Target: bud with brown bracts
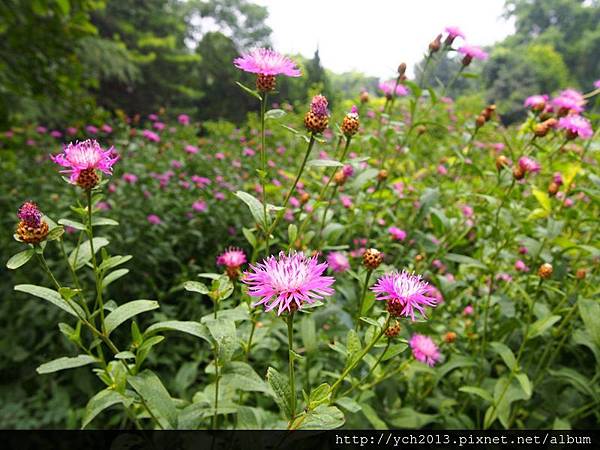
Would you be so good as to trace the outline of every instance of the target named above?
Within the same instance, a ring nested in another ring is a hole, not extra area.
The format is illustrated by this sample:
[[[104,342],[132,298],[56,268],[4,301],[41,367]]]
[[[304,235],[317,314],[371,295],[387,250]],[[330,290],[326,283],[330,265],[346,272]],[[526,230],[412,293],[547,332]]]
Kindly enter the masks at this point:
[[[383,261],[383,254],[378,250],[374,248],[366,249],[363,255],[363,265],[369,270],[375,270],[380,266]]]
[[[552,265],[548,263],[544,263],[539,267],[538,272],[539,277],[543,279],[547,279],[551,277],[553,272],[553,267]]]

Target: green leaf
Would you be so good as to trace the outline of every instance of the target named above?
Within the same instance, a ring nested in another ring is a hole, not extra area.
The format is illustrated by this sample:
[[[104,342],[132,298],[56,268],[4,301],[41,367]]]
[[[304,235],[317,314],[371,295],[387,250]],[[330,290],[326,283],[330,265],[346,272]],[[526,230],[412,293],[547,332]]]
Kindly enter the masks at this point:
[[[359,404],[353,399],[349,397],[341,397],[343,398],[336,399],[335,402],[338,406],[340,406],[350,412],[354,413],[359,412],[362,408],[360,404]]]
[[[135,354],[130,351],[121,351],[115,355],[115,359],[133,359],[135,358]]]
[[[251,246],[254,248],[257,246],[257,240],[253,233],[254,232],[250,229],[243,227],[242,230],[244,236]]]
[[[500,355],[507,367],[512,370],[516,369],[517,362],[515,357],[511,349],[503,343],[499,342],[491,342],[490,346],[496,353]]]
[[[49,362],[43,364],[39,366],[36,370],[38,374],[46,374],[51,373],[62,370],[84,366],[93,363],[97,362],[96,358],[88,355],[79,355],[75,357],[62,357]]]
[[[93,227],[98,226],[117,226],[120,224],[117,221],[109,218],[104,218],[98,217],[92,219],[92,225]]]
[[[74,268],[76,270],[82,267],[90,261],[92,257],[90,245],[90,241],[86,239],[79,247],[74,249],[69,256],[69,262]],[[95,237],[92,242],[94,247],[94,252],[96,253],[103,247],[107,246],[109,242],[106,238],[100,237]]]
[[[207,295],[209,291],[208,287],[203,283],[195,281],[186,281],[183,285],[184,289],[191,292],[195,292]]]
[[[455,354],[450,357],[450,360],[438,368],[436,377],[438,381],[444,377],[453,370],[464,367],[473,367],[478,363],[470,357]]]
[[[63,226],[56,226],[51,229],[50,230],[46,238],[47,241],[51,241],[59,239],[64,233],[65,231]]]
[[[255,371],[249,364],[239,361],[233,361],[226,364],[223,368],[221,382],[223,386],[231,386],[232,388],[247,392],[258,392],[271,393],[271,390],[267,384]]]
[[[86,427],[100,412],[118,403],[122,403],[126,407],[131,406],[132,400],[113,390],[109,389],[104,389],[92,397],[87,404],[82,422],[82,429]]]
[[[66,227],[70,227],[74,229],[79,230],[81,231],[86,230],[86,225],[83,224],[83,223],[67,219],[61,219],[57,221],[59,222],[58,223]]]
[[[83,310],[74,302],[67,303],[60,295],[57,291],[40,286],[27,284],[23,284],[14,286],[14,290],[27,293],[42,299],[46,300],[65,311],[73,316],[78,317],[78,315],[82,317],[84,316]]]
[[[307,315],[302,318],[300,322],[300,334],[302,341],[307,353],[317,350],[316,328],[316,324],[314,320],[311,316]]]
[[[538,189],[537,188],[533,188],[532,193],[545,211],[550,211],[551,209],[551,205],[550,198],[546,192]]]
[[[17,269],[25,264],[35,255],[35,251],[32,247],[28,249],[14,255],[10,258],[6,264],[6,267],[11,270]]]
[[[247,303],[240,303],[238,306],[232,309],[224,309],[217,311],[217,319],[225,319],[235,321],[241,321],[249,319],[249,308]],[[209,321],[214,320],[214,312],[201,318],[201,323],[206,323]]]
[[[532,394],[532,386],[528,376],[524,373],[518,373],[514,375],[521,386],[521,387],[526,396],[526,400],[530,398]]]
[[[245,430],[257,430],[263,428],[263,423],[264,411],[260,408],[251,407],[245,406],[239,406],[237,410],[237,420],[236,424],[238,429]]]
[[[578,303],[578,308],[586,329],[588,333],[597,347],[600,348],[600,303],[589,299],[580,299]]]
[[[344,414],[335,406],[320,405],[313,410],[307,413],[305,418],[297,429],[312,429],[327,430],[341,427],[345,422]]]
[[[141,313],[153,310],[159,308],[158,302],[150,300],[136,300],[124,304],[118,307],[105,318],[105,325],[106,333],[109,334],[120,325],[129,319]]]
[[[356,359],[360,355],[362,348],[361,344],[360,339],[357,333],[354,329],[350,329],[347,334],[346,345],[348,351],[348,355],[347,359],[346,366],[350,366]]]
[[[291,414],[291,403],[290,405],[291,395],[290,386],[287,378],[281,375],[276,369],[269,367],[267,371],[267,380],[272,389],[275,400],[283,414],[288,418]]]
[[[463,386],[459,388],[459,391],[476,395],[489,402],[489,403],[493,403],[493,398],[491,394],[487,391],[481,388],[474,386]]]
[[[331,391],[331,386],[327,383],[323,383],[312,390],[309,395],[308,408],[312,410],[316,408],[320,405],[326,403],[328,404],[330,400],[332,392]]]
[[[103,260],[99,266],[99,270],[107,270],[115,267],[129,261],[132,257],[131,255],[127,255],[123,256],[121,255],[117,255]]]
[[[103,278],[102,283],[103,288],[105,288],[113,282],[129,273],[129,269],[119,269],[110,273]]]
[[[536,208],[527,216],[527,220],[536,220],[538,219],[547,217],[550,213],[549,211],[542,208]]]
[[[598,395],[594,389],[594,383],[579,372],[570,368],[563,367],[557,370],[549,369],[548,372],[552,377],[558,378],[567,382],[582,394],[591,398],[591,399],[598,400]]]
[[[278,119],[286,115],[285,111],[281,109],[273,109],[266,111],[265,118],[266,120],[273,119]]]
[[[63,16],[67,16],[69,13],[71,8],[70,5],[70,0],[56,0],[56,3],[60,9],[63,15]]]
[[[190,321],[164,321],[153,324],[144,331],[144,336],[149,336],[157,332],[170,331],[177,331],[189,334],[202,339],[210,343],[211,342],[208,329],[206,326],[198,322]]]
[[[466,266],[472,266],[484,269],[487,269],[487,266],[480,261],[465,255],[456,254],[452,253],[445,254],[445,259],[462,264]]]
[[[128,376],[127,381],[140,396],[159,424],[164,429],[171,429],[177,427],[177,411],[174,402],[166,389],[158,377],[148,369],[135,376]]]
[[[258,99],[260,101],[262,101],[262,98],[257,91],[253,90],[239,82],[236,82],[236,84],[244,90],[244,91]]]
[[[340,162],[335,160],[321,159],[315,159],[307,162],[306,166],[309,167],[343,167],[343,164]]]
[[[288,227],[288,241],[290,245],[291,246],[296,240],[298,232],[298,227],[294,224],[290,224]]]
[[[375,410],[367,403],[362,403],[360,404],[362,412],[370,423],[376,429],[382,429],[387,430],[388,428],[387,424],[380,418]]]
[[[207,327],[215,342],[216,342],[219,354],[219,359],[222,363],[230,360],[237,347],[239,346],[239,342],[237,338],[235,323],[233,320],[225,319],[212,319],[205,322]]]
[[[391,415],[387,420],[392,426],[399,428],[403,428],[416,429],[421,428],[428,424],[433,422],[437,419],[437,415],[435,415],[420,413],[411,408],[406,407],[400,409]]]
[[[263,226],[266,225],[266,218],[264,212],[263,204],[255,197],[243,191],[238,191],[234,194],[243,201],[248,207],[256,223]]]
[[[561,315],[551,315],[536,321],[529,328],[527,335],[527,339],[531,339],[541,335],[546,331],[553,325],[561,319]]]

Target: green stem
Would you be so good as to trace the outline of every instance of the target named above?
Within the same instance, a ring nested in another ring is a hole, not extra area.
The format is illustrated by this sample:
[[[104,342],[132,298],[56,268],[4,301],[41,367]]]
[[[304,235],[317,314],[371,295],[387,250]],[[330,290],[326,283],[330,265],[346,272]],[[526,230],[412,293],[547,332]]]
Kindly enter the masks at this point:
[[[341,397],[345,397],[357,387],[363,385],[365,381],[367,381],[372,374],[381,362],[391,343],[391,339],[389,338],[383,351],[378,358],[375,363],[370,369],[368,373],[356,384],[354,384],[348,389],[341,394]]]
[[[361,325],[360,324],[360,319],[362,312],[364,301],[368,287],[370,278],[373,271],[370,269],[368,269],[365,278],[364,284],[359,302],[359,305],[357,313],[355,326],[355,330],[359,330]]]
[[[266,252],[269,253],[269,236],[270,234],[268,230],[267,219],[266,183],[267,173],[267,164],[265,140],[265,119],[267,98],[267,94],[265,91],[261,98],[260,122],[261,126],[261,147],[260,151],[261,155],[261,176],[260,174],[262,193],[263,213],[264,223]]]
[[[246,346],[246,351],[245,358],[247,362],[249,359],[250,350],[252,345],[253,338],[257,324],[257,320],[254,314],[251,318],[252,322],[251,330],[249,336]]]
[[[289,375],[290,388],[291,398],[291,415],[289,423],[292,424],[295,418],[296,414],[296,393],[295,378],[294,367],[293,344],[293,319],[294,313],[290,312],[287,317],[288,346]]]
[[[104,319],[104,306],[102,296],[102,280],[100,272],[98,268],[93,241],[92,212],[93,207],[92,202],[92,194],[91,190],[86,190],[88,217],[87,231],[91,254],[96,286],[96,303],[100,309],[101,330],[103,334],[106,334]]]
[[[212,429],[217,429],[218,415],[218,410],[219,388],[219,383],[220,379],[219,366],[218,349],[215,345],[214,353],[215,351],[215,373],[216,377],[215,382],[215,389],[214,410],[214,414],[212,420]]]

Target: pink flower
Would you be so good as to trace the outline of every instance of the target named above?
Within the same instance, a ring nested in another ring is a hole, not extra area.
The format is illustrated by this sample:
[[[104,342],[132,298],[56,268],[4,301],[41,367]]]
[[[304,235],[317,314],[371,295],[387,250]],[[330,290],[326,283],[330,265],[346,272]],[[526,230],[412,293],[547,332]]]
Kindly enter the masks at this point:
[[[161,131],[165,128],[165,124],[157,121],[153,123],[153,128],[157,129],[155,130]]]
[[[97,134],[99,130],[98,128],[92,125],[87,125],[85,128],[86,131],[90,134]]]
[[[600,78],[598,81],[597,79],[594,83],[594,87],[598,89],[600,89]]]
[[[569,111],[575,113],[580,113],[584,110],[585,100],[581,93],[573,89],[567,89],[560,92],[559,96],[552,100],[552,105],[560,110],[564,110]]]
[[[189,144],[184,147],[185,152],[186,152],[189,154],[197,154],[199,150],[197,147]]]
[[[68,127],[66,130],[68,134],[72,136],[76,134],[77,134],[78,131],[77,128],[73,127]]]
[[[530,270],[522,260],[517,260],[515,263],[515,270],[519,271],[520,272],[527,272]]]
[[[448,172],[447,168],[442,164],[441,164],[437,166],[437,170],[438,174],[442,175],[446,175]]]
[[[190,119],[188,115],[184,114],[180,114],[177,119],[180,124],[186,126],[184,125],[189,125],[190,121]]]
[[[138,181],[138,177],[134,174],[130,173],[124,173],[122,177],[123,181],[129,184],[134,184]]]
[[[376,295],[376,300],[386,300],[388,304],[388,310],[398,308],[399,315],[410,316],[413,322],[415,319],[415,309],[425,318],[424,306],[436,306],[437,300],[427,295],[432,293],[431,286],[426,282],[422,280],[420,276],[403,271],[402,273],[394,272],[386,274],[379,278],[375,284],[371,289]]]
[[[460,28],[453,26],[449,26],[445,28],[445,32],[448,34],[447,38],[447,42],[449,45],[458,37],[465,39],[465,35],[464,34]]]
[[[175,169],[179,169],[183,167],[183,163],[180,161],[176,160],[172,160],[171,163],[171,167]]]
[[[472,305],[467,305],[463,310],[463,315],[465,316],[469,316],[473,314],[474,312],[474,307],[473,309]]]
[[[292,60],[281,54],[270,49],[263,48],[259,48],[243,54],[234,60],[234,65],[238,68],[247,72],[265,75],[277,75],[281,74],[292,77],[299,77],[301,73]]]
[[[103,124],[101,128],[101,129],[104,133],[108,134],[112,133],[113,130],[112,127],[107,124]]]
[[[224,154],[219,152],[220,153],[216,153],[215,156],[216,159],[221,160],[225,159],[225,155]]]
[[[243,155],[246,156],[253,156],[257,153],[252,149],[247,147],[243,149]]]
[[[472,59],[485,60],[488,58],[488,54],[479,47],[470,45],[464,45],[458,49],[458,52]]]
[[[38,126],[36,129],[36,130],[39,134],[43,134],[47,133],[47,128],[43,126]]]
[[[160,142],[160,136],[150,130],[143,130],[142,135],[148,140],[152,142]]]
[[[329,115],[328,106],[328,101],[324,95],[318,94],[313,97],[311,103],[311,112],[317,116],[322,117]]]
[[[112,167],[119,158],[114,151],[112,146],[106,151],[101,148],[97,141],[93,140],[87,140],[82,142],[70,143],[63,148],[63,152],[55,156],[51,154],[51,159],[60,166],[68,168],[60,172],[70,174],[70,183],[76,183],[81,171],[90,169],[99,170],[109,176],[112,172]]]
[[[545,95],[535,95],[527,97],[523,105],[537,111],[544,109],[549,99],[548,95],[544,94]]]
[[[344,175],[346,178],[351,177],[354,173],[354,169],[352,165],[348,164],[347,164],[343,166],[342,171]]]
[[[149,223],[154,225],[158,225],[162,223],[162,221],[160,217],[154,214],[151,214],[147,216],[147,219]]]
[[[19,219],[25,223],[29,227],[36,228],[40,226],[42,221],[42,214],[39,210],[37,205],[33,202],[28,201],[28,202],[23,203],[19,210],[17,215]]]
[[[578,136],[583,139],[588,139],[592,137],[593,133],[591,123],[587,119],[582,116],[574,114],[575,115],[569,115],[565,117],[560,118],[558,124],[558,129],[566,129],[568,137],[576,137]]]
[[[419,361],[425,363],[430,366],[435,366],[433,365],[440,360],[440,354],[438,348],[431,338],[427,336],[419,334],[414,334],[411,338],[409,342],[414,358]]]
[[[553,176],[553,182],[557,184],[559,186],[563,185],[564,181],[561,173],[559,172],[555,172]]]
[[[391,97],[394,91],[394,87],[396,84],[396,80],[391,80],[379,83],[378,87],[383,93],[387,97]],[[396,87],[395,92],[395,96],[406,96],[408,93],[408,89],[403,85],[399,83]]]
[[[225,266],[232,269],[236,269],[247,262],[246,256],[244,252],[240,249],[235,247],[229,247],[225,252],[218,256],[216,261],[217,265]]]
[[[322,275],[328,267],[326,262],[319,264],[316,256],[308,258],[302,253],[293,253],[287,254],[280,252],[278,257],[270,256],[261,263],[250,265],[250,271],[246,272],[243,282],[248,285],[248,295],[261,299],[252,306],[264,305],[267,312],[277,308],[278,315],[287,310],[291,312],[296,308],[300,309],[306,303],[310,304],[327,296],[333,295],[334,291],[331,287],[335,278]]]
[[[470,218],[472,217],[474,213],[473,208],[468,205],[464,205],[462,208],[462,212],[463,214],[466,218]]]
[[[403,241],[406,237],[406,232],[398,227],[393,226],[389,228],[388,227],[388,231],[391,235],[393,240]]]
[[[149,114],[148,117],[149,120],[153,121],[157,121],[159,118],[160,117],[156,114]]]
[[[345,195],[341,195],[340,198],[341,201],[344,208],[351,208],[353,205],[351,197]]]
[[[528,173],[530,172],[534,173],[539,172],[540,168],[541,168],[539,164],[534,160],[531,158],[525,156],[520,158],[519,157],[518,163],[520,167],[524,172]]]
[[[205,201],[201,200],[197,200],[192,204],[192,208],[194,211],[201,212],[205,212],[207,209],[207,205]]]
[[[330,252],[327,257],[327,262],[329,266],[333,272],[344,272],[350,268],[350,265],[347,257],[344,253],[335,251],[336,252]]]
[[[57,139],[62,137],[62,133],[61,132],[57,130],[54,130],[49,134],[53,137]]]

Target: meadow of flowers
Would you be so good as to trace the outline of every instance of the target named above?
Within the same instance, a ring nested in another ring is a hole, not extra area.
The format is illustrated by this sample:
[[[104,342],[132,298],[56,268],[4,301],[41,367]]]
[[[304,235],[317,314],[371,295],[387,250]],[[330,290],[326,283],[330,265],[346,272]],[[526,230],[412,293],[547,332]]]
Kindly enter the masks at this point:
[[[51,424],[70,427],[164,429],[501,428],[591,428],[600,421],[600,249],[598,245],[600,179],[598,134],[600,81],[583,93],[570,88],[523,98],[528,118],[517,126],[503,127],[497,107],[445,96],[449,86],[432,86],[407,78],[405,63],[390,81],[381,84],[378,96],[363,91],[333,108],[321,94],[298,112],[276,93],[278,78],[303,76],[293,61],[273,50],[256,49],[231,62],[240,70],[256,74],[256,86],[240,86],[239,96],[254,96],[257,110],[240,129],[224,121],[195,123],[187,116],[161,111],[147,117],[117,117],[91,124],[79,123],[54,131],[41,124],[18,126],[0,136],[2,203],[2,314],[6,338],[1,346],[30,400],[15,400],[1,415],[24,427]],[[488,57],[483,50],[467,44],[460,29],[450,27],[430,44],[424,71],[455,51],[463,63],[450,82],[469,75],[471,61]],[[7,406],[16,393],[5,392]],[[51,410],[57,423],[43,415]]]

